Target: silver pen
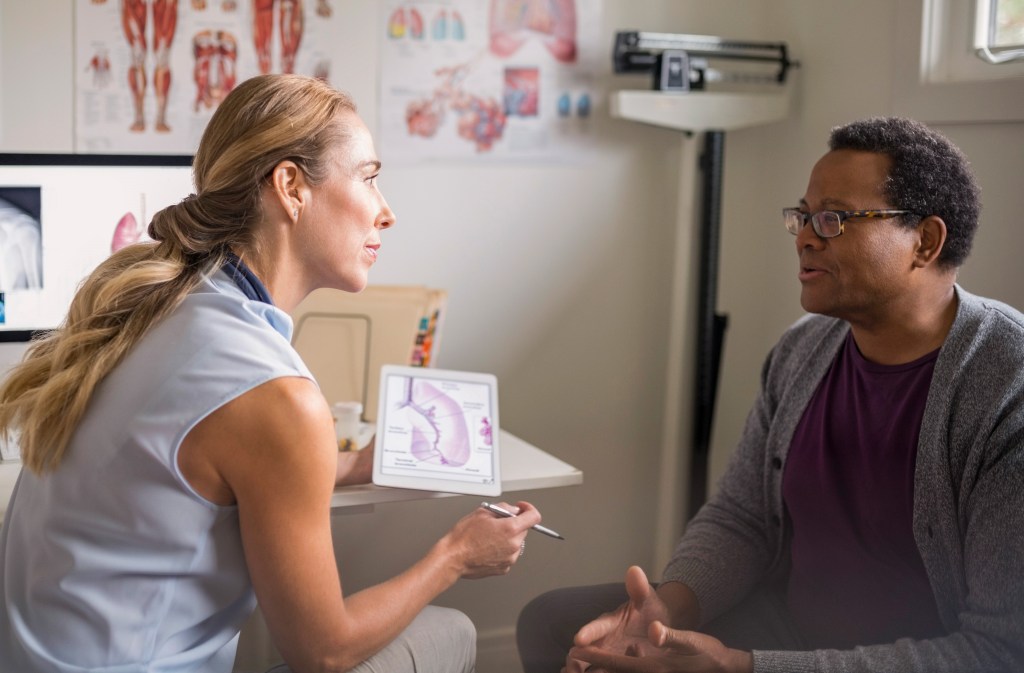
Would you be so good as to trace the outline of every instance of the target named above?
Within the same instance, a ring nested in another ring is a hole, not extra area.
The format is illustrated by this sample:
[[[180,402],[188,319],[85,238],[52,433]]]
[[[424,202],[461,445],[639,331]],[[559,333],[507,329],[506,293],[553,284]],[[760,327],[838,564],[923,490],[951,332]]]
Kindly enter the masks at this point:
[[[506,518],[515,517],[516,515],[505,509],[485,501],[479,506],[498,516]],[[562,540],[566,540],[563,536],[551,529],[536,523],[531,529],[548,536]]]

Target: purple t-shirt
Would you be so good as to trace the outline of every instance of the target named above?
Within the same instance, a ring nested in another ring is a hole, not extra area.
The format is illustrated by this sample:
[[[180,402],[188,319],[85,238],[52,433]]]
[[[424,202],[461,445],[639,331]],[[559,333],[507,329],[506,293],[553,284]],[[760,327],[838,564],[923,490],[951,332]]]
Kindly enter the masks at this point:
[[[912,534],[914,471],[920,427],[938,350],[907,364],[888,366],[871,363],[859,353],[851,333],[817,389],[795,431],[783,474],[783,498],[792,523],[792,566],[788,588],[788,605],[810,648],[840,648],[892,642],[901,637],[926,638],[944,633],[927,576]]]

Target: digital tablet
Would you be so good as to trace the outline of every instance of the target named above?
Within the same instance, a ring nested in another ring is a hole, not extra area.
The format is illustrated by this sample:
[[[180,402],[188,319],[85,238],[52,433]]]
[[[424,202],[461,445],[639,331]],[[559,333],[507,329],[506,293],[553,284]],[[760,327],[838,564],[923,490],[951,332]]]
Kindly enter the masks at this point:
[[[496,496],[501,494],[497,379],[490,374],[405,366],[385,365],[381,371],[373,479],[376,485],[466,494]]]

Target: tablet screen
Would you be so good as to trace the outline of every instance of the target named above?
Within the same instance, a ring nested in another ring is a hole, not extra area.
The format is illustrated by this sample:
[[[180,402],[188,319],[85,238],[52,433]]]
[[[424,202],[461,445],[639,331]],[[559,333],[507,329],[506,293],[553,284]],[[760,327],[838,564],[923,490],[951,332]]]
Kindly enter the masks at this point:
[[[378,414],[374,482],[383,485],[462,493],[497,495],[501,492],[498,455],[497,384],[494,375],[416,367],[402,367],[389,365],[382,368]]]

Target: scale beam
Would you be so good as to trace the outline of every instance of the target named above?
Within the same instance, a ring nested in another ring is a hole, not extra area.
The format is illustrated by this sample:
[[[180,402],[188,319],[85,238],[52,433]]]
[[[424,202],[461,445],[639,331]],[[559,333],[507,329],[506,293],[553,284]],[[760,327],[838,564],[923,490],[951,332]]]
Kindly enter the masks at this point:
[[[682,91],[704,89],[709,84],[730,83],[740,85],[781,85],[785,83],[789,70],[799,64],[789,58],[787,45],[783,42],[736,40],[704,35],[633,31],[618,31],[612,56],[615,73],[653,73],[653,88],[660,90]]]

